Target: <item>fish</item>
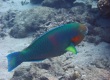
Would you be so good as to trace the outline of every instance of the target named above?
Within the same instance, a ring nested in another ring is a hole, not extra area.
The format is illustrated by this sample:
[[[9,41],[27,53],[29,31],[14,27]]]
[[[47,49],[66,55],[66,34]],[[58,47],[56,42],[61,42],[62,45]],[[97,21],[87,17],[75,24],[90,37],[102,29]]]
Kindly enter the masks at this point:
[[[69,51],[75,54],[77,54],[77,51],[75,47],[77,45],[83,40],[88,31],[88,28],[84,25],[80,23],[75,22],[71,22],[71,23],[64,24],[56,27],[52,29],[51,29],[34,40],[29,46],[24,49],[20,51],[14,52],[12,53],[7,55],[8,63],[8,69],[9,73],[11,71],[23,62],[36,61],[40,61],[44,60],[48,58],[56,57],[62,55],[66,52]]]

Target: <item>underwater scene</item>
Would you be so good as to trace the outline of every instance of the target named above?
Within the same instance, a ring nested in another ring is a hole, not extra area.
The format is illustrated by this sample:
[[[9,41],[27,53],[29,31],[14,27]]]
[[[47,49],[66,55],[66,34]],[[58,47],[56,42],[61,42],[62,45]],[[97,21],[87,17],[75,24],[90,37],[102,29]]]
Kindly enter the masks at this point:
[[[110,0],[0,0],[0,80],[110,80]]]

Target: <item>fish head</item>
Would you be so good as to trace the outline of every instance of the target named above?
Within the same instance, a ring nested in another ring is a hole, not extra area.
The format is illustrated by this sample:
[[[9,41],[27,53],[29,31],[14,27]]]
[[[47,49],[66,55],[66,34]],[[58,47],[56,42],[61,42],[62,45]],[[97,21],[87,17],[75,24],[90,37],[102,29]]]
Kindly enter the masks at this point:
[[[81,24],[80,23],[78,30],[78,35],[76,35],[76,36],[72,38],[72,43],[73,41],[74,45],[78,45],[84,38],[87,33],[88,33],[88,29],[85,25]]]

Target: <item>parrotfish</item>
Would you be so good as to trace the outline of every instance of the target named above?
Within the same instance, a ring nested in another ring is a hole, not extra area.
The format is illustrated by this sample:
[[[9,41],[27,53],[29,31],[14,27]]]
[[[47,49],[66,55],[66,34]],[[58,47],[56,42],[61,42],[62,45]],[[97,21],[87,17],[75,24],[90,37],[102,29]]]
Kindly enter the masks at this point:
[[[86,34],[87,34],[88,30],[86,26],[82,24],[74,22],[72,23],[64,24],[60,26],[54,28],[48,31],[42,35],[38,38],[37,38],[26,48],[21,51],[15,52],[12,53],[7,56],[8,60],[8,71],[11,71],[23,62],[32,61],[41,61],[48,58],[59,56],[63,54],[67,51],[69,51],[75,54],[77,54],[77,50],[76,50],[75,46],[81,42]]]

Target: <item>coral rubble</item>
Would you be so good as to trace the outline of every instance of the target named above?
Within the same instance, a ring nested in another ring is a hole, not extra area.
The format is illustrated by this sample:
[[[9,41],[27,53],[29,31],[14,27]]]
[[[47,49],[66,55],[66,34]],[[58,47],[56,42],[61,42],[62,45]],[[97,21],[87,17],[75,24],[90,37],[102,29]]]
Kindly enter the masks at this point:
[[[98,3],[98,7],[100,11],[101,14],[106,17],[110,17],[110,0],[99,0]]]

